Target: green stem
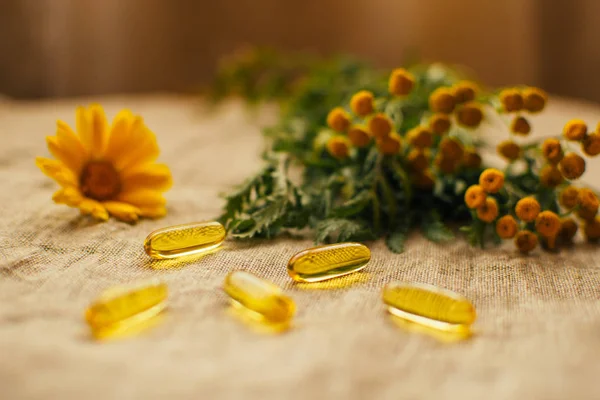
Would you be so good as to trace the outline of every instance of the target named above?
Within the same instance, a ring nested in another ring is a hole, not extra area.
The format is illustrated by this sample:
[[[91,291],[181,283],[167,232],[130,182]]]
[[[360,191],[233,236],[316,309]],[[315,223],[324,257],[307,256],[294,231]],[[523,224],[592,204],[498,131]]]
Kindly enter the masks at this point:
[[[398,161],[393,158],[391,162],[391,166],[396,173],[402,180],[403,189],[405,194],[405,201],[407,208],[409,207],[412,199],[412,189],[408,175],[406,172],[398,162]]]
[[[377,179],[381,187],[388,206],[389,210],[390,221],[395,221],[397,213],[397,205],[395,199],[394,194],[388,182],[383,174],[379,174]]]

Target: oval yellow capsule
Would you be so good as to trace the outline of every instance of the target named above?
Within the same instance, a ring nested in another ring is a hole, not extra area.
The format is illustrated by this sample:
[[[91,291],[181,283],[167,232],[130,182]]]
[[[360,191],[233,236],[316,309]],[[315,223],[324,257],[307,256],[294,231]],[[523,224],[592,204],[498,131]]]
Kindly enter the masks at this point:
[[[339,244],[326,245],[308,249],[300,252],[295,255],[289,260],[288,267],[288,272],[291,278],[299,282],[316,282],[338,277],[359,271],[365,267],[370,260],[371,254],[369,248],[359,243],[337,243]]]
[[[86,309],[85,319],[92,329],[106,329],[115,326],[142,314],[145,319],[151,318],[163,310],[166,305],[168,290],[166,284],[162,283],[151,283],[143,286],[130,288],[117,288],[107,291]]]
[[[383,301],[387,306],[390,313],[407,320],[443,330],[456,330],[472,324],[476,318],[476,311],[471,302],[462,295],[449,290],[426,284],[414,283],[393,282],[386,285],[383,290]]]
[[[224,290],[229,296],[234,304],[240,305],[258,318],[267,322],[278,323],[288,322],[292,318],[295,313],[295,303],[291,298],[283,294],[279,287],[269,282],[262,279],[251,273],[243,271],[233,271],[226,276],[224,283]]]
[[[144,242],[144,249],[149,256],[155,259],[167,259],[207,252],[221,245],[225,239],[227,233],[224,227],[219,222],[202,222],[185,224],[173,226],[156,230],[148,235]]]

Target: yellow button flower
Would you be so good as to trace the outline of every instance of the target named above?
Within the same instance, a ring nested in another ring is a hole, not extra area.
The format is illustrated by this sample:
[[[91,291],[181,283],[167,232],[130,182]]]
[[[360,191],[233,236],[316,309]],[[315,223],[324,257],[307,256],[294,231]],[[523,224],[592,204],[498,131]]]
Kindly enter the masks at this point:
[[[329,154],[338,159],[344,159],[348,157],[350,152],[351,144],[348,138],[344,136],[338,135],[330,138],[327,142],[326,147]]]
[[[588,241],[595,242],[600,239],[600,218],[597,217],[593,219],[586,221],[584,225],[584,232],[585,236]]]
[[[561,225],[558,236],[560,240],[566,243],[572,242],[572,241],[576,234],[578,230],[578,226],[576,222],[571,218],[563,218],[561,221]]]
[[[471,185],[466,191],[464,196],[467,207],[473,209],[481,207],[485,202],[487,198],[487,195],[484,189],[479,185]]]
[[[385,155],[391,155],[399,153],[402,147],[400,134],[399,136],[396,132],[392,132],[387,136],[377,139],[376,145],[379,152]]]
[[[472,149],[467,149],[464,151],[464,155],[462,160],[462,164],[467,168],[478,168],[480,167],[482,163],[482,159],[480,155],[475,151],[477,150],[470,148]]]
[[[443,154],[438,154],[435,159],[435,164],[439,170],[445,174],[454,174],[459,166],[460,160],[452,159],[454,158],[449,158]]]
[[[561,225],[560,219],[557,214],[551,211],[542,211],[537,215],[535,222],[536,231],[541,235],[547,238],[556,237],[560,229]]]
[[[452,91],[455,98],[457,104],[461,104],[475,100],[477,94],[479,90],[477,84],[471,81],[464,80],[457,83],[452,87]]]
[[[108,125],[103,108],[99,105],[92,105],[88,108],[80,107],[76,110],[77,133],[73,131],[65,122],[58,121],[56,135],[47,137],[47,144],[50,152],[56,159],[36,157],[36,164],[44,173],[58,182],[62,188],[53,195],[53,200],[58,203],[78,208],[84,214],[88,214],[99,220],[106,220],[111,215],[118,219],[129,222],[134,222],[140,217],[160,217],[166,215],[165,200],[162,194],[172,186],[171,172],[166,165],[154,163],[160,151],[154,135],[144,123],[141,117],[133,115],[129,110],[123,110],[114,119],[112,125]]]
[[[540,174],[540,181],[543,186],[550,188],[554,188],[561,184],[564,180],[562,175],[560,171],[556,165],[548,164],[541,169]]]
[[[592,157],[597,156],[600,152],[600,133],[593,133],[584,138],[582,142],[582,149],[585,154]]]
[[[573,180],[577,179],[582,176],[585,171],[586,166],[585,161],[582,157],[575,153],[568,153],[560,162],[561,171],[564,177],[568,179]]]
[[[501,156],[510,161],[514,161],[521,157],[521,150],[520,146],[511,140],[507,140],[500,143],[497,147],[497,151]]]
[[[573,186],[568,186],[560,193],[559,197],[559,201],[561,205],[570,210],[575,207],[578,203],[579,189]]]
[[[480,220],[484,222],[489,223],[493,222],[497,217],[499,213],[498,205],[496,199],[492,197],[487,197],[483,205],[477,208],[476,212],[477,216]]]
[[[327,125],[334,130],[338,132],[345,132],[350,125],[350,117],[344,109],[340,107],[336,107],[330,111],[327,117]]]
[[[388,83],[388,89],[391,94],[398,96],[403,96],[407,95],[411,92],[413,88],[415,83],[415,79],[413,75],[409,72],[402,68],[399,68],[392,71]]]
[[[432,131],[433,132],[438,135],[442,135],[446,133],[450,130],[451,124],[450,118],[447,114],[437,113],[432,116],[429,121],[429,126]]]
[[[533,87],[529,87],[523,90],[523,92],[524,108],[531,113],[536,113],[541,111],[545,108],[548,98],[546,92],[541,89]]]
[[[482,172],[479,178],[479,183],[482,187],[487,193],[496,193],[503,187],[504,183],[504,174],[500,171],[496,169],[492,168],[488,168]]]
[[[368,127],[370,132],[376,139],[380,139],[390,134],[393,128],[393,124],[391,120],[387,115],[382,113],[378,113],[371,117],[368,122]]]
[[[587,133],[587,127],[586,123],[582,120],[578,119],[569,120],[565,125],[563,129],[563,134],[568,140],[573,141],[581,141],[586,137]]]
[[[577,198],[577,202],[582,209],[590,213],[596,214],[600,206],[600,202],[595,193],[591,190],[587,188],[583,188],[579,190]]]
[[[348,136],[353,146],[360,148],[365,147],[370,143],[371,139],[371,135],[366,126],[358,125],[353,125],[348,131]]]
[[[429,165],[429,156],[424,150],[416,148],[417,149],[412,149],[409,153],[407,157],[407,162],[412,171],[421,171],[426,169]]]
[[[524,100],[522,95],[520,91],[516,89],[509,88],[501,91],[499,97],[502,105],[505,112],[517,112],[522,110],[524,104]]]
[[[414,147],[421,148],[421,149],[431,147],[433,144],[433,136],[431,131],[425,127],[420,126],[415,128],[414,128],[407,133],[407,139],[410,144]]]
[[[471,101],[460,106],[458,109],[456,114],[458,123],[463,126],[469,128],[474,128],[478,127],[481,123],[483,119],[483,113],[481,105],[477,102]]]
[[[538,244],[538,237],[532,232],[528,230],[520,230],[515,237],[515,245],[521,253],[527,254],[536,248]]]
[[[518,116],[512,121],[511,126],[511,131],[516,134],[521,135],[528,135],[531,131],[531,127],[527,119],[521,116]]]
[[[544,140],[542,147],[542,152],[547,161],[552,164],[558,164],[563,157],[564,156],[561,145],[559,140],[551,138]]]
[[[497,220],[496,226],[496,231],[499,236],[503,239],[508,239],[513,238],[516,234],[518,230],[518,225],[516,219],[511,215],[506,215]]]
[[[374,109],[373,103],[374,99],[374,96],[372,92],[364,90],[362,90],[353,95],[350,102],[350,106],[352,111],[357,115],[363,117],[368,115],[372,113]]]
[[[462,144],[457,140],[453,138],[445,137],[441,141],[439,145],[439,151],[443,157],[449,160],[455,161],[459,161],[463,158],[464,152],[464,148]]]
[[[525,197],[518,201],[515,207],[515,212],[518,218],[526,222],[531,222],[535,220],[541,211],[541,207],[539,203],[535,198],[531,197]]]
[[[450,114],[454,109],[456,102],[453,94],[451,89],[447,87],[440,87],[432,92],[429,98],[429,104],[430,110],[437,113],[441,113]]]

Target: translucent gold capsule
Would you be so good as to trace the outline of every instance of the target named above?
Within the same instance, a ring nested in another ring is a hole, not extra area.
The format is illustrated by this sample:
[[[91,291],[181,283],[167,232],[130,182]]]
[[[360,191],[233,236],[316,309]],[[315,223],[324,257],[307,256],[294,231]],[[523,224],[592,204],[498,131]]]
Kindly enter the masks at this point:
[[[279,287],[248,272],[242,271],[233,271],[226,276],[224,283],[224,290],[230,297],[235,305],[241,306],[252,314],[258,319],[272,323],[282,323],[289,322],[295,313],[295,303],[291,298],[283,294]]]
[[[226,230],[219,222],[200,222],[173,226],[157,230],[149,234],[144,242],[144,249],[149,256],[155,259],[167,259],[207,252],[216,248],[222,244],[226,236]]]
[[[475,309],[471,302],[463,296],[457,293],[430,285],[415,283],[392,282],[383,288],[383,300],[391,314],[416,323],[439,329],[450,331],[465,330],[477,319]]]
[[[150,283],[143,286],[128,288],[117,288],[107,291],[88,307],[85,314],[85,318],[95,336],[102,336],[128,328],[153,318],[165,308],[168,291],[166,284],[162,283]]]
[[[369,248],[359,243],[340,243],[338,244],[326,245],[308,249],[300,252],[295,255],[289,260],[288,267],[288,273],[295,281],[302,282],[317,282],[346,275],[361,270],[367,265],[370,260],[371,254]]]

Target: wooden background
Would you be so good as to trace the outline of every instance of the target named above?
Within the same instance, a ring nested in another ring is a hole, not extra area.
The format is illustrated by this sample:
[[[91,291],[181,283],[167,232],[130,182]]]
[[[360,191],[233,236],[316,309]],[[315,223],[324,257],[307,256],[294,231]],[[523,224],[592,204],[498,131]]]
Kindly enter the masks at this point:
[[[18,97],[66,96],[163,90],[184,92],[210,79],[219,57],[246,43],[270,45],[280,48],[311,50],[319,53],[346,52],[363,56],[382,66],[394,66],[402,63],[407,53],[417,51],[423,58],[467,65],[480,80],[492,85],[523,83],[542,86],[552,92],[600,101],[600,49],[597,43],[600,36],[596,18],[600,13],[600,2],[596,0],[324,0],[289,1],[285,0],[102,0],[0,0],[0,93]]]

